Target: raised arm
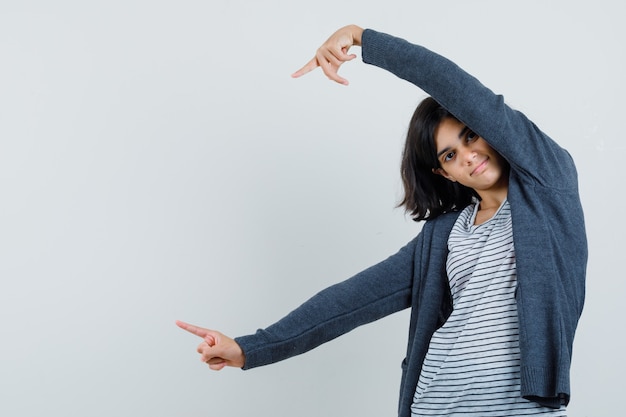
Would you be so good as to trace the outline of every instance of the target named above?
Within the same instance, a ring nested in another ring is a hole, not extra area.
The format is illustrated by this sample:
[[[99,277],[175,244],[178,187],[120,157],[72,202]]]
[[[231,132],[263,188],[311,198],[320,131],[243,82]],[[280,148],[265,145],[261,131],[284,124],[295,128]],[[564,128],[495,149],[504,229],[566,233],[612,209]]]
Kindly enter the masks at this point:
[[[524,114],[509,107],[502,96],[496,94],[450,60],[423,47],[390,35],[351,25],[339,29],[317,50],[315,57],[292,76],[299,77],[320,66],[329,79],[347,85],[347,81],[338,75],[339,68],[344,63],[353,59],[354,55],[347,54],[351,46],[361,46],[363,61],[386,70],[415,85],[430,95],[462,122],[485,139],[528,181],[550,187],[572,189],[577,187],[574,164],[568,153],[535,126]]]

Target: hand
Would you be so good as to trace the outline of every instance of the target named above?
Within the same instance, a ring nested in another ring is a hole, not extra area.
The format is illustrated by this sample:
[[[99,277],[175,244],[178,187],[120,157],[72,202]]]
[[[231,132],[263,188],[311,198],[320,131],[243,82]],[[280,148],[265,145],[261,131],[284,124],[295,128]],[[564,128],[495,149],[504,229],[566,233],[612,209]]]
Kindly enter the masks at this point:
[[[242,368],[245,363],[245,356],[241,348],[233,339],[226,336],[219,332],[199,327],[180,321],[176,321],[177,326],[205,340],[198,346],[197,351],[201,356],[201,360],[209,365],[210,369],[218,371],[227,366],[237,367]]]
[[[317,51],[315,56],[303,67],[294,73],[292,77],[297,78],[313,70],[319,66],[327,77],[332,80],[344,85],[349,85],[348,81],[338,75],[339,68],[343,63],[356,58],[356,54],[348,54],[349,48],[355,45],[361,46],[361,37],[363,29],[355,25],[350,25],[342,28],[335,32]]]

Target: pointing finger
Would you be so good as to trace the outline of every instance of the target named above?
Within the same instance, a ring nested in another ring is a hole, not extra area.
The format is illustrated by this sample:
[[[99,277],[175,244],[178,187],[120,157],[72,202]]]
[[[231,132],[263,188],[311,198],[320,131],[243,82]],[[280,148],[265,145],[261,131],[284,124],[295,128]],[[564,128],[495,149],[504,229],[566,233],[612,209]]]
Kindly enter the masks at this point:
[[[206,329],[196,326],[177,320],[176,325],[182,329],[187,331],[195,335],[203,338],[208,337],[209,333],[208,329]]]
[[[308,73],[318,67],[319,65],[316,57],[314,57],[308,62],[302,68],[295,72],[291,75],[293,78],[297,78]]]

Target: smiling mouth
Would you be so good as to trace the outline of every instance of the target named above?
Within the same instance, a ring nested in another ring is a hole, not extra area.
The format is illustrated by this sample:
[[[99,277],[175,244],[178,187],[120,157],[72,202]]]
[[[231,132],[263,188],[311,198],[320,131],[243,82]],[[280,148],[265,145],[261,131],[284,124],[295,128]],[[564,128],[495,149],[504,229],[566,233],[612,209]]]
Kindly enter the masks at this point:
[[[487,158],[481,162],[470,174],[470,176],[475,176],[473,175],[479,174],[483,172],[488,161],[488,158]]]

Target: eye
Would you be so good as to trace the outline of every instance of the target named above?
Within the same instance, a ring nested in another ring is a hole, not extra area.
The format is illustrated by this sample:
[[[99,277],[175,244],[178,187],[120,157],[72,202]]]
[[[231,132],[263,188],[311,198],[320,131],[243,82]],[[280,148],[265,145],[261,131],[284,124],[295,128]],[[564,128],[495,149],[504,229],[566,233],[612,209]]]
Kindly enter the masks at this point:
[[[443,162],[447,162],[451,161],[454,157],[455,156],[455,152],[451,151],[443,155],[442,158]]]
[[[472,131],[468,131],[468,132],[466,136],[466,142],[471,142],[475,140],[479,137],[476,133]]]

